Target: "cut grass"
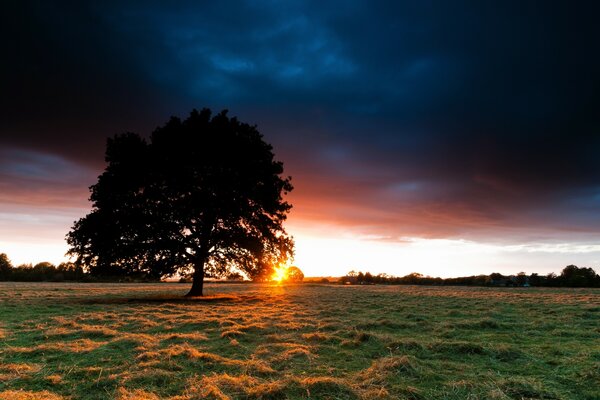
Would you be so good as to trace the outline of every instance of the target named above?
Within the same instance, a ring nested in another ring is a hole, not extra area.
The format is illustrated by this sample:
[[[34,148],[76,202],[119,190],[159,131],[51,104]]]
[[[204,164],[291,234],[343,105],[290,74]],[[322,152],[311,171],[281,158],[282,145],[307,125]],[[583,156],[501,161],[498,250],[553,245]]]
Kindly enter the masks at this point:
[[[144,400],[245,399],[530,399],[600,399],[600,289],[583,289],[372,286],[356,287],[308,285],[295,286],[206,284],[208,296],[198,299],[183,299],[187,287],[177,284],[96,284],[0,283],[0,399],[99,399]]]

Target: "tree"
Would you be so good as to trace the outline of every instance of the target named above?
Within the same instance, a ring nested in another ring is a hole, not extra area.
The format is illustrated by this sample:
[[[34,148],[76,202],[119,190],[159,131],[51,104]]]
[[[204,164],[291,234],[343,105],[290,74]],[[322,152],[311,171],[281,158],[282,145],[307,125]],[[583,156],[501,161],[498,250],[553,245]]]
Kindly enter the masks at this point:
[[[528,280],[531,286],[543,286],[544,278],[545,277],[541,277],[538,273],[533,273],[529,276]]]
[[[559,280],[557,276],[554,272],[550,272],[552,273],[548,273],[545,277],[546,286],[557,286]]]
[[[295,283],[299,283],[303,281],[304,277],[303,273],[298,267],[294,266],[290,266],[286,271],[286,277],[284,281],[289,282]]]
[[[7,280],[10,276],[12,272],[13,267],[11,262],[7,255],[5,253],[1,253],[0,256],[0,279],[5,280]]]
[[[40,262],[36,264],[28,271],[31,274],[30,279],[33,281],[43,281],[52,280],[56,272],[55,266],[51,262],[43,261],[45,262]]]
[[[243,281],[244,279],[243,275],[236,271],[229,271],[225,276],[227,280],[232,281]]]
[[[56,268],[58,273],[62,274],[65,280],[77,281],[81,280],[85,277],[85,273],[80,265],[76,265],[71,262],[62,262]]]
[[[356,276],[356,281],[360,284],[362,284],[364,281],[364,275],[362,271],[359,271],[357,275]]]
[[[524,286],[528,283],[528,278],[525,272],[519,272],[516,277],[515,280],[516,284],[519,286]]]
[[[282,226],[291,207],[282,197],[293,189],[289,177],[282,177],[283,163],[275,161],[271,145],[267,144],[256,128],[228,117],[226,110],[212,117],[209,109],[198,112],[194,110],[184,122],[174,116],[162,127],[156,128],[148,141],[134,133],[118,135],[108,140],[106,152],[107,167],[91,190],[92,212],[75,223],[67,238],[70,249],[68,254],[76,257],[76,264],[86,266],[92,274],[109,275],[144,273],[154,277],[172,276],[177,273],[193,275],[193,285],[187,296],[202,296],[204,276],[221,277],[234,268],[253,278],[271,274],[274,265],[286,262],[293,254],[293,242]]]
[[[562,270],[561,274],[558,278],[562,286],[575,287],[592,287],[596,286],[600,283],[600,279],[593,269],[584,267],[580,268],[574,265],[568,265]]]

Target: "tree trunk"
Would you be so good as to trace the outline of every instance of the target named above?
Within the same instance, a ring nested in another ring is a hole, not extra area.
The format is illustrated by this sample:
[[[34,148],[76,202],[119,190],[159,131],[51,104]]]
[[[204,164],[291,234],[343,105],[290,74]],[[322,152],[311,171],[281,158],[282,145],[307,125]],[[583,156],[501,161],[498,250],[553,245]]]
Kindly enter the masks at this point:
[[[203,296],[203,291],[204,269],[204,262],[197,262],[194,269],[193,280],[192,286],[190,290],[184,297],[192,297]]]

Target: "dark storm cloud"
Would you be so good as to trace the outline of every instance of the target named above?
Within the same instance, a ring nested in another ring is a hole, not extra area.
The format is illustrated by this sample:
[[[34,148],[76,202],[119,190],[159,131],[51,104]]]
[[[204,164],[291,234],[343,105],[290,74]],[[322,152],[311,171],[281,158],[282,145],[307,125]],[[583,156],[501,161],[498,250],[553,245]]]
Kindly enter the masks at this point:
[[[390,236],[508,236],[523,232],[565,231],[586,237],[600,232],[600,131],[600,92],[597,5],[560,2],[346,2],[342,3],[249,1],[202,4],[195,2],[80,2],[76,5],[44,2],[13,2],[3,6],[3,52],[11,62],[1,64],[3,80],[1,145],[50,151],[68,159],[100,166],[105,136],[127,130],[147,133],[171,114],[182,115],[194,107],[228,108],[242,119],[260,126],[296,180],[296,211],[306,218],[331,221],[351,228],[384,232]]]
[[[31,2],[9,1],[2,4],[0,33],[2,38],[2,94],[0,98],[1,126],[0,139],[3,144],[13,144],[57,152],[88,161],[90,152],[97,160],[96,165],[100,164],[105,138],[119,131],[142,126],[147,129],[154,127],[154,120],[150,126],[144,119],[170,99],[167,90],[152,84],[140,72],[139,64],[129,51],[133,45],[128,38],[115,33],[93,6],[84,2]]]

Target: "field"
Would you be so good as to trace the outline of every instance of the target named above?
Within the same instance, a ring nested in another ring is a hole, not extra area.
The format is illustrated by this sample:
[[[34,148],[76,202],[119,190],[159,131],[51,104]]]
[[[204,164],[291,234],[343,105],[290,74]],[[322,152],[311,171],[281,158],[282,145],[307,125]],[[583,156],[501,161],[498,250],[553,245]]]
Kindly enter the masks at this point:
[[[189,287],[179,284],[57,284],[0,283],[0,400],[39,399],[165,399],[176,400],[209,399],[374,399],[600,399],[600,290],[591,289],[418,287],[406,286],[343,286],[308,284],[293,286],[242,284],[208,284],[205,298],[187,301],[181,297]]]

